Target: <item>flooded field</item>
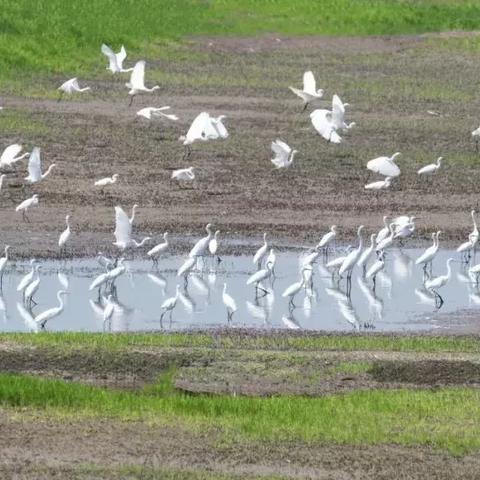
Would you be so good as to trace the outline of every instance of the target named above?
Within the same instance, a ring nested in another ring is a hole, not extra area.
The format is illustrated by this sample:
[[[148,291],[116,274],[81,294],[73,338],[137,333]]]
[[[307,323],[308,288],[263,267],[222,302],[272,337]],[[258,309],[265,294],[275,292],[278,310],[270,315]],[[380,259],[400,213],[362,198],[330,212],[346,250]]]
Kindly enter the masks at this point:
[[[39,290],[34,297],[37,304],[26,305],[17,289],[20,280],[30,269],[29,262],[15,263],[4,276],[0,318],[0,331],[33,331],[41,329],[35,319],[41,312],[58,305],[57,290],[67,290],[64,309],[60,315],[48,321],[44,328],[49,331],[141,331],[199,329],[225,327],[241,327],[265,329],[297,329],[329,331],[371,330],[385,332],[422,331],[452,332],[461,331],[476,332],[477,328],[476,312],[480,309],[480,292],[468,275],[467,267],[459,261],[458,253],[450,251],[439,252],[433,268],[433,275],[445,275],[447,258],[454,257],[452,279],[439,291],[444,301],[440,309],[434,295],[423,287],[423,270],[413,262],[424,250],[410,249],[395,249],[387,253],[385,270],[377,276],[375,290],[372,281],[364,279],[359,268],[354,269],[350,297],[346,293],[346,280],[333,276],[322,257],[313,265],[313,280],[295,296],[293,305],[281,295],[289,285],[300,280],[300,260],[303,252],[287,250],[277,253],[275,276],[261,283],[268,293],[245,283],[256,269],[250,256],[223,256],[220,263],[212,258],[199,261],[197,270],[185,277],[178,277],[176,272],[186,257],[170,256],[160,260],[158,266],[146,261],[126,261],[127,272],[116,279],[113,291],[113,314],[108,322],[104,322],[104,310],[108,293],[105,289],[88,291],[93,279],[104,271],[96,260],[41,261]],[[230,321],[222,298],[224,283],[238,306]],[[166,313],[160,322],[162,302],[175,295],[177,284],[181,288],[175,310]]]

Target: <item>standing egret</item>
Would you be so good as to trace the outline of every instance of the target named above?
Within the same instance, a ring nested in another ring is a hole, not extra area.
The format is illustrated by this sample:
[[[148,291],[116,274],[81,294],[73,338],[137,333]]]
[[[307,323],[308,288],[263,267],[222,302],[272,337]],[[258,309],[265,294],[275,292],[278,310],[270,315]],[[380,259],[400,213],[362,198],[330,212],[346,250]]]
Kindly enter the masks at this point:
[[[266,263],[266,268],[259,270],[250,276],[247,280],[246,284],[248,285],[255,284],[256,288],[256,291],[261,290],[267,295],[268,291],[260,285],[260,282],[269,278],[272,272],[271,269],[272,268],[270,263]]]
[[[36,304],[36,303],[33,299],[34,294],[36,293],[39,287],[40,281],[39,270],[41,266],[37,263],[34,267],[34,276],[31,282],[27,286],[24,291],[24,301],[26,306],[31,306],[32,302]]]
[[[376,275],[384,269],[385,265],[385,258],[384,260],[385,254],[383,250],[380,253],[378,258],[372,265],[368,270],[366,274],[366,278],[368,279],[372,278],[373,284],[373,290],[375,293],[376,281]]]
[[[365,226],[360,225],[357,231],[358,243],[358,247],[349,253],[340,267],[339,272],[340,277],[345,273],[347,273],[347,294],[349,294],[351,286],[351,278],[352,272],[361,254],[363,246],[363,241],[362,232]]]
[[[24,290],[32,281],[34,276],[36,259],[31,259],[30,261],[31,271],[24,276],[20,281],[17,287],[17,292],[20,292]]]
[[[276,259],[276,255],[273,248],[271,248],[269,253],[267,256],[265,264],[269,263],[271,266],[271,268],[272,276],[275,277],[275,269]]]
[[[70,222],[69,223],[70,217],[70,215],[66,215],[65,219],[66,225],[67,228],[62,232],[59,238],[58,243],[58,244],[61,250],[64,246],[65,246],[69,239],[71,235]]]
[[[41,313],[34,318],[35,322],[44,330],[47,321],[52,319],[56,317],[61,314],[64,308],[64,302],[63,298],[68,292],[64,290],[59,290],[57,293],[57,298],[59,303],[58,307],[55,307]]]
[[[436,162],[423,167],[418,170],[417,174],[420,175],[430,175],[434,174],[440,169],[443,158],[444,157],[438,157],[437,161]]]
[[[196,264],[197,258],[197,257],[193,256],[195,257],[189,257],[180,267],[177,272],[177,276],[179,277],[183,275],[184,277],[184,286],[186,287],[188,284],[188,275],[194,268]]]
[[[20,212],[21,210],[22,214],[23,220],[29,222],[29,220],[27,216],[27,212],[29,208],[38,205],[39,200],[38,199],[38,194],[34,194],[33,196],[25,200],[19,204],[16,208],[16,212]]]
[[[106,303],[103,312],[103,319],[104,325],[111,322],[111,319],[113,315],[115,307],[115,303],[113,300],[113,295],[109,294],[106,300]]]
[[[117,182],[119,175],[115,173],[110,177],[105,177],[94,182],[94,186],[105,187],[103,186],[115,184]]]
[[[363,268],[363,275],[365,276],[366,272],[367,264],[370,258],[374,252],[375,251],[375,247],[376,239],[377,235],[372,233],[370,238],[371,242],[370,246],[363,251],[360,256],[357,262],[357,266],[361,268]]]
[[[294,157],[298,150],[293,150],[284,142],[278,139],[271,144],[271,148],[275,155],[275,156],[271,161],[277,169],[283,168],[287,168],[292,165]]]
[[[169,311],[170,313],[170,322],[172,318],[172,313],[177,303],[179,297],[180,291],[180,287],[178,284],[176,287],[176,293],[174,297],[171,297],[167,299],[162,303],[161,308],[163,311],[160,318],[160,324],[162,329],[163,327],[163,318],[166,312]]]
[[[415,229],[415,222],[414,224],[415,217],[411,217],[411,218],[408,223],[406,223],[396,228],[395,229],[394,239],[398,239],[397,238],[401,239],[401,240],[410,236],[414,233]]]
[[[384,216],[383,219],[384,226],[378,233],[376,238],[376,242],[377,244],[379,243],[387,237],[390,232],[390,229],[388,221],[388,216]]]
[[[253,264],[256,265],[259,270],[261,267],[261,263],[263,258],[266,254],[268,249],[268,244],[266,238],[267,238],[267,234],[266,231],[263,235],[264,244],[258,249],[253,258]]]
[[[188,182],[192,182],[195,180],[194,167],[190,167],[188,168],[182,169],[178,169],[173,171],[171,177],[172,180],[177,180],[180,186],[183,182],[187,183]]]
[[[56,163],[52,163],[43,174],[41,170],[41,165],[40,148],[36,146],[32,151],[30,155],[28,165],[28,169],[29,175],[25,178],[28,182],[33,183],[39,182],[49,175],[54,167],[56,167]]]
[[[5,148],[0,157],[0,167],[8,167],[28,156],[30,153],[25,151],[22,155],[18,156],[22,149],[22,145],[16,144],[12,144]]]
[[[432,265],[434,259],[437,254],[439,247],[439,236],[441,233],[441,231],[436,231],[438,232],[432,234],[433,245],[426,249],[424,253],[414,261],[416,265],[422,265],[425,273],[427,269],[427,265]]]
[[[437,301],[437,308],[440,308],[443,304],[443,298],[439,294],[437,290],[442,287],[446,285],[450,280],[451,276],[451,263],[453,262],[453,258],[449,258],[446,263],[447,272],[446,275],[443,275],[432,278],[426,280],[424,284],[426,289],[434,294]]]
[[[192,258],[202,256],[204,256],[209,245],[210,241],[212,238],[212,224],[208,223],[205,228],[206,232],[207,232],[207,236],[197,241],[196,243],[189,253],[188,257]]]
[[[392,223],[389,226],[390,234],[381,241],[377,243],[376,248],[376,250],[377,254],[382,251],[386,249],[392,245],[395,233],[395,225],[396,224]]]
[[[2,289],[3,285],[3,277],[6,267],[8,260],[8,252],[10,248],[10,246],[6,244],[4,252],[4,256],[0,258],[0,290]]]
[[[127,215],[124,211],[120,206],[115,206],[115,215],[116,227],[114,233],[116,241],[112,243],[120,249],[120,250],[124,250],[129,247],[133,246],[137,248],[142,247],[145,243],[151,239],[150,237],[144,237],[141,242],[137,242],[137,241],[131,238],[132,230],[132,225],[134,217],[135,209],[133,209],[132,213],[132,217],[129,219]]]
[[[295,282],[285,289],[286,290],[282,293],[282,297],[287,298],[285,297],[290,297],[289,301],[289,305],[291,308],[295,308],[295,305],[293,301],[295,296],[300,292],[307,283],[305,275],[305,271],[312,267],[303,267],[301,273],[301,277],[300,281]]]
[[[153,118],[165,118],[172,121],[178,121],[178,116],[171,114],[166,114],[162,112],[171,108],[170,106],[165,106],[163,107],[156,108],[154,107],[146,107],[136,112],[136,115],[143,117],[149,120]]]
[[[142,92],[152,92],[160,88],[157,84],[151,88],[147,88],[144,83],[145,69],[145,61],[141,60],[136,63],[131,74],[130,81],[126,83],[126,87],[130,89],[128,93],[131,97],[129,106],[132,106],[134,96]]]
[[[213,259],[217,253],[218,247],[218,235],[220,234],[220,230],[216,230],[214,236],[210,241],[208,247],[209,251],[212,256]],[[217,262],[220,263],[221,261],[220,257],[217,254]]]
[[[169,245],[168,236],[168,232],[165,232],[163,235],[164,242],[160,243],[155,246],[150,250],[147,253],[148,256],[150,256],[153,262],[156,263],[158,262],[158,257],[167,250],[167,249]]]
[[[473,229],[469,236],[469,239],[474,242],[477,243],[479,238],[479,232],[476,221],[475,216],[476,213],[475,210],[471,210],[471,214],[473,225]]]
[[[237,311],[237,306],[235,300],[226,292],[227,288],[227,284],[225,282],[224,284],[222,296],[222,300],[226,308],[227,312],[227,319],[229,323],[232,319],[233,314]]]
[[[120,73],[124,73],[129,72],[133,70],[133,68],[125,69],[123,67],[123,63],[127,56],[126,50],[123,45],[118,53],[114,53],[114,52],[110,47],[105,44],[101,44],[101,51],[107,58],[109,62],[109,66],[105,68],[113,73],[111,74]]]
[[[328,245],[333,242],[334,246],[334,250],[335,252],[335,241],[337,233],[337,227],[336,225],[332,225],[329,232],[323,235],[318,245],[318,248],[323,248],[325,257],[327,257],[328,249]]]
[[[289,88],[292,92],[303,100],[304,104],[302,112],[307,108],[308,104],[315,100],[322,98],[324,93],[324,89],[316,89],[316,83],[315,78],[312,71],[306,71],[303,76],[303,90],[298,89],[291,86]]]
[[[64,93],[71,95],[75,92],[79,92],[79,93],[91,90],[91,88],[89,87],[80,88],[78,81],[79,80],[75,77],[65,82],[59,87],[58,86],[58,90],[60,90],[60,96],[57,101],[60,101]]]
[[[380,181],[373,182],[368,184],[363,187],[367,190],[372,190],[376,192],[376,196],[378,199],[378,194],[380,190],[384,189],[388,189],[391,185],[392,178],[387,176],[384,180]]]
[[[396,152],[390,157],[385,156],[379,157],[369,161],[367,164],[367,169],[373,172],[378,173],[386,177],[396,177],[400,175],[400,170],[395,161],[396,158],[402,154],[400,152]]]

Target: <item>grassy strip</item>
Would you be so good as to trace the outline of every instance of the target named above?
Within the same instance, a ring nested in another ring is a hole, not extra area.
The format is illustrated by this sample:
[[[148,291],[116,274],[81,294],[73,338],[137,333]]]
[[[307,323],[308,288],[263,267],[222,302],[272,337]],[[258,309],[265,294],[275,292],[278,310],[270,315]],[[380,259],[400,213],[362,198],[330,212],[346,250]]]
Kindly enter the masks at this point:
[[[474,30],[480,27],[480,4],[467,0],[418,0],[414,2],[399,0],[325,0],[318,2],[307,0],[276,0],[261,2],[253,0],[180,0],[173,2],[169,0],[84,0],[80,2],[66,2],[62,0],[3,0],[2,5],[2,17],[0,21],[0,71],[2,77],[33,73],[58,73],[79,75],[103,71],[99,49],[101,42],[107,42],[117,49],[123,42],[133,58],[167,52],[172,43],[187,35],[234,35],[247,36],[268,32],[275,32],[292,35],[311,35],[315,34],[346,35],[406,34],[450,30]]]
[[[172,391],[170,374],[160,382],[156,391],[150,385],[147,391],[140,393],[113,391],[71,383],[10,374],[0,374],[0,404],[8,407],[43,409],[52,414],[79,416],[86,415],[113,417],[125,420],[139,420],[151,423],[168,423],[196,431],[211,428],[221,433],[226,441],[281,441],[332,442],[342,444],[374,444],[395,443],[405,445],[425,445],[443,449],[456,455],[480,449],[480,440],[477,429],[480,419],[480,391],[461,388],[444,389],[436,391],[406,390],[391,391],[381,390],[318,398],[280,396],[267,398],[197,395],[187,395]]]
[[[81,347],[114,350],[130,347],[150,347],[211,348],[271,350],[288,350],[292,349],[305,351],[326,350],[355,351],[375,350],[380,351],[443,352],[451,352],[480,353],[480,340],[473,336],[404,336],[367,334],[369,335],[349,334],[340,335],[330,334],[308,334],[304,335],[244,333],[239,331],[218,334],[211,332],[187,333],[151,333],[147,334],[137,333],[124,333],[107,335],[100,333],[68,332],[29,334],[31,333],[0,333],[0,342],[12,343],[42,347],[56,347],[60,348]]]

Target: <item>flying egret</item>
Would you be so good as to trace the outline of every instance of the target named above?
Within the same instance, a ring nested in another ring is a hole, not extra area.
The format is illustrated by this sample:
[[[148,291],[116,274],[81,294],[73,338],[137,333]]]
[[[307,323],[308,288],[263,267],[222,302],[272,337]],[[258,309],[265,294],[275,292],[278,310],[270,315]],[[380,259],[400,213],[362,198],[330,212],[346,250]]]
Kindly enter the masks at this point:
[[[435,295],[436,299],[439,303],[437,303],[437,308],[440,308],[443,304],[443,298],[439,294],[437,290],[446,285],[450,281],[451,275],[451,263],[453,262],[453,258],[449,258],[446,263],[447,272],[446,275],[443,275],[432,278],[426,280],[424,284],[426,289],[431,292]]]
[[[168,236],[168,232],[165,232],[163,235],[164,242],[158,244],[151,249],[147,252],[147,255],[150,256],[153,262],[156,263],[158,262],[158,257],[167,250],[167,249],[169,245]]]
[[[3,277],[6,267],[9,258],[8,256],[8,252],[10,248],[10,246],[6,244],[4,252],[4,256],[0,258],[0,291],[3,285]]]
[[[94,186],[105,187],[103,186],[114,184],[117,182],[119,175],[115,173],[110,177],[105,177],[94,182]]]
[[[190,167],[188,168],[182,169],[178,169],[173,171],[171,177],[172,180],[177,180],[181,186],[183,182],[192,182],[195,180],[194,167]]]
[[[275,155],[275,156],[271,161],[277,169],[290,167],[292,165],[294,157],[298,150],[293,150],[284,142],[278,139],[271,144],[271,148]]]
[[[170,320],[171,322],[173,310],[175,307],[177,303],[179,297],[180,291],[180,287],[177,283],[176,289],[176,293],[174,297],[171,297],[167,299],[162,303],[161,308],[163,311],[160,318],[160,324],[162,329],[163,327],[163,318],[166,312],[169,311],[170,313]]]
[[[263,291],[266,295],[269,291],[260,286],[260,282],[270,277],[272,272],[271,269],[272,268],[270,263],[266,263],[266,265],[264,269],[259,270],[250,276],[247,280],[246,284],[248,285],[255,284],[256,288],[256,292],[259,289]]]
[[[124,73],[129,72],[133,70],[133,68],[125,69],[123,67],[123,63],[127,56],[126,50],[123,45],[118,53],[114,53],[114,52],[110,47],[105,44],[101,44],[101,51],[107,58],[109,62],[109,66],[105,68],[113,73],[111,74],[120,73]]]
[[[354,268],[361,254],[363,246],[363,241],[362,232],[365,226],[360,225],[357,231],[358,243],[358,247],[350,252],[346,257],[339,270],[339,275],[341,276],[347,272],[347,292],[349,292],[351,287],[351,276]]]
[[[70,222],[69,223],[70,217],[70,215],[66,215],[65,219],[66,225],[67,228],[62,232],[59,238],[58,243],[58,244],[61,250],[64,246],[65,246],[69,239],[71,235]]]
[[[54,167],[57,165],[53,162],[43,174],[41,170],[41,166],[40,147],[34,147],[30,155],[28,163],[28,169],[29,175],[24,179],[31,183],[35,183],[40,181],[49,175]]]
[[[12,144],[5,148],[0,157],[0,167],[8,167],[26,157],[31,153],[25,151],[22,155],[18,156],[22,149],[22,145],[16,144]]]
[[[306,71],[303,76],[303,90],[298,89],[291,86],[289,88],[292,92],[303,100],[304,104],[302,112],[307,108],[308,104],[315,100],[322,98],[324,93],[324,89],[316,89],[316,83],[315,78],[312,71]]]
[[[157,108],[153,107],[146,107],[136,112],[136,115],[143,117],[149,120],[153,118],[165,118],[172,121],[178,121],[178,117],[175,115],[162,113],[166,110],[168,110],[172,107],[168,106],[167,106]]]
[[[368,270],[366,274],[366,278],[368,279],[372,278],[373,284],[373,291],[375,291],[376,283],[376,275],[384,269],[385,265],[385,261],[384,257],[385,255],[384,250],[382,250],[378,258],[372,265]]]
[[[150,237],[145,237],[139,242],[131,238],[132,230],[132,226],[135,210],[133,210],[131,219],[129,219],[127,215],[124,211],[120,206],[115,206],[115,215],[116,227],[114,233],[116,241],[112,243],[120,249],[120,250],[124,250],[129,247],[133,246],[137,248],[142,247],[145,243],[151,239]]]
[[[25,200],[19,204],[16,208],[16,212],[20,212],[21,210],[22,214],[23,220],[28,222],[29,220],[27,216],[27,212],[29,208],[38,205],[39,200],[38,199],[38,194],[34,194],[33,196]]]
[[[17,292],[21,292],[22,291],[30,284],[33,279],[34,273],[35,273],[35,269],[36,259],[31,259],[30,261],[31,271],[24,276],[20,281],[17,287]]]
[[[132,106],[134,96],[142,92],[152,92],[160,88],[157,84],[151,88],[147,88],[144,83],[145,69],[145,61],[141,60],[136,63],[133,69],[131,74],[130,81],[126,83],[126,87],[130,89],[128,93],[131,97],[129,106]]]
[[[263,235],[263,238],[264,244],[258,249],[253,258],[253,264],[257,266],[259,270],[261,267],[261,263],[263,258],[266,254],[268,249],[268,244],[266,238],[267,238],[267,234],[266,231]]]
[[[57,297],[59,304],[58,306],[50,309],[41,313],[34,318],[35,322],[43,329],[44,329],[47,322],[48,321],[56,317],[61,314],[64,308],[64,302],[63,297],[69,293],[64,290],[59,290],[57,293]]]
[[[201,239],[196,242],[196,243],[189,253],[188,257],[192,258],[200,256],[204,256],[208,248],[210,241],[212,238],[212,224],[208,223],[205,228],[207,235]]]
[[[236,302],[235,301],[232,297],[232,296],[227,293],[227,285],[228,284],[224,283],[222,298],[223,304],[225,305],[227,312],[227,319],[229,323],[232,319],[233,314],[236,312],[237,308]]]
[[[436,162],[423,167],[418,170],[417,174],[420,175],[431,175],[436,173],[440,168],[442,163],[443,157],[438,157],[438,158]]]
[[[367,164],[367,169],[373,172],[378,173],[386,177],[391,177],[391,178],[399,176],[401,172],[398,166],[395,164],[395,159],[402,154],[399,152],[395,152],[391,157],[383,156],[370,160]]]
[[[370,238],[371,242],[370,246],[365,249],[361,254],[357,262],[357,266],[361,268],[363,268],[363,275],[365,276],[368,261],[375,251],[376,239],[377,235],[372,233]]]
[[[59,102],[64,94],[68,94],[70,95],[75,92],[79,92],[79,93],[91,90],[91,88],[89,87],[80,88],[78,81],[79,80],[75,77],[65,82],[59,87],[58,86],[58,90],[60,90],[60,95],[58,99]]]
[[[436,231],[438,232],[432,234],[433,245],[426,249],[424,253],[414,261],[416,265],[422,265],[425,272],[428,264],[432,265],[434,259],[437,254],[439,247],[439,236],[441,233],[441,231]]]
[[[31,281],[27,286],[24,291],[24,301],[26,306],[31,306],[32,302],[36,304],[36,303],[33,299],[33,297],[37,291],[39,287],[40,281],[39,270],[41,266],[37,263],[34,267],[34,276]]]
[[[318,109],[313,111],[310,115],[311,121],[315,129],[323,138],[332,143],[338,144],[341,143],[342,139],[336,131],[335,125],[332,119],[332,112],[328,110],[324,109]]]
[[[384,189],[388,189],[391,185],[392,178],[391,177],[387,177],[383,180],[374,182],[368,184],[363,187],[367,190],[371,190],[375,192],[378,199],[378,194],[380,190]]]

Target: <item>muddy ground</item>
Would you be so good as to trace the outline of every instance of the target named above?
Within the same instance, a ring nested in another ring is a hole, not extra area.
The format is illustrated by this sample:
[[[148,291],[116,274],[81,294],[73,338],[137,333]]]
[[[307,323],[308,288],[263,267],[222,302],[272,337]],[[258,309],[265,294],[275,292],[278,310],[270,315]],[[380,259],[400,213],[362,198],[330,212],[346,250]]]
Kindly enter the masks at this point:
[[[203,235],[203,225],[212,221],[227,239],[246,237],[257,242],[263,230],[271,233],[271,241],[300,245],[316,241],[331,224],[338,224],[342,241],[349,241],[359,223],[367,225],[367,232],[380,228],[382,215],[412,214],[419,217],[415,243],[429,237],[431,231],[442,228],[444,240],[463,241],[471,228],[469,210],[478,204],[478,157],[469,133],[478,126],[480,101],[477,91],[480,57],[474,50],[462,47],[463,36],[428,36],[351,39],[263,37],[259,39],[193,39],[171,56],[148,59],[146,84],[157,83],[162,87],[155,94],[138,97],[130,108],[124,79],[104,74],[101,56],[97,79],[81,78],[94,90],[74,99],[57,102],[54,98],[27,98],[15,89],[1,98],[0,146],[19,141],[28,151],[35,145],[42,147],[44,168],[54,161],[58,166],[52,175],[35,186],[24,186],[25,163],[21,163],[7,176],[1,196],[2,242],[16,246],[11,253],[20,256],[58,256],[57,237],[64,227],[64,214],[72,214],[74,235],[67,251],[71,255],[91,255],[99,250],[111,252],[114,226],[113,206],[119,204],[129,211],[134,202],[140,205],[134,231],[139,236],[149,234],[157,240],[165,229],[175,234]],[[326,94],[318,106],[327,107],[334,92],[349,104],[347,119],[358,124],[345,135],[343,145],[330,145],[316,134],[308,119],[311,109],[301,114],[301,102],[288,89],[289,85],[300,86],[304,70],[312,69]],[[188,160],[183,160],[184,148],[178,141],[195,116],[201,111],[227,115],[228,140],[196,144]],[[399,163],[403,174],[390,190],[377,198],[363,189],[368,177],[365,165],[369,159],[396,151],[402,152]],[[299,150],[294,167],[287,171],[275,171],[271,163],[270,143],[278,136]],[[169,105],[181,119],[176,123],[142,121],[134,113],[142,107]],[[181,189],[169,181],[172,169],[191,165],[198,170],[194,189]],[[40,205],[29,213],[31,223],[24,223],[13,207],[34,192],[40,194]],[[447,166],[431,181],[416,178],[417,169],[443,155]],[[34,95],[44,92],[51,96],[64,76],[57,75],[40,80],[41,90],[31,89]],[[119,183],[102,191],[92,185],[95,180],[114,173],[120,174]]]

